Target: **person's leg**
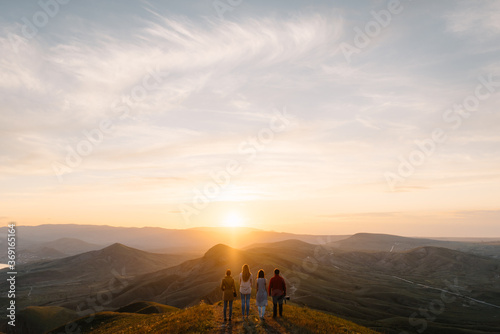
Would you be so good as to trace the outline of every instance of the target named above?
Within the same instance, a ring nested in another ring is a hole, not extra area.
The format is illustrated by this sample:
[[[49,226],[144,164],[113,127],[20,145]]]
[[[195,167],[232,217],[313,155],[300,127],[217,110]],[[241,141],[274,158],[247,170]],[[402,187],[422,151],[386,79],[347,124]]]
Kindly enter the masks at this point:
[[[245,312],[245,294],[241,293],[240,292],[241,298],[241,307],[242,315],[244,318]]]
[[[228,301],[223,300],[225,301],[222,303],[224,303],[223,310],[224,320],[225,322],[227,318],[226,317],[226,313]]]
[[[283,315],[283,302],[282,300],[279,304],[279,316],[282,317]]]
[[[249,315],[250,301],[250,294],[248,294],[246,298],[247,298],[246,301],[246,313],[247,317]]]
[[[277,301],[276,297],[272,297],[273,303],[273,318],[276,318],[277,314]]]
[[[261,311],[262,307],[260,306],[256,306],[258,307],[258,312],[260,318],[261,315]]]
[[[264,306],[266,305],[262,306],[262,318],[264,318],[266,306]]]
[[[233,300],[230,300],[229,303],[229,320],[231,321],[232,316],[232,312]]]

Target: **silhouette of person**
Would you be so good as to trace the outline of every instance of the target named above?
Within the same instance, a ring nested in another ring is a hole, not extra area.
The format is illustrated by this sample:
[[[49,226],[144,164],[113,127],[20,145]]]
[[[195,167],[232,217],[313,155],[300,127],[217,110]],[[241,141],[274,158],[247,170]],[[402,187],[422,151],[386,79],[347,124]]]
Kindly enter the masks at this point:
[[[234,298],[236,295],[236,289],[234,280],[231,275],[231,270],[227,268],[226,272],[226,276],[222,280],[221,285],[221,289],[223,292],[223,297],[224,305],[223,307],[224,321],[227,321],[226,315],[227,309],[228,304],[229,306],[229,321],[231,321],[232,315],[232,307]]]
[[[275,276],[270,279],[269,286],[269,295],[272,296],[273,304],[273,318],[277,317],[277,307],[279,304],[279,314],[281,318],[283,311],[283,302],[286,295],[286,287],[285,280],[279,275],[280,271],[276,268],[274,271]]]
[[[247,319],[248,317],[250,305],[250,297],[253,284],[253,277],[249,270],[249,266],[246,264],[242,266],[242,271],[239,276],[240,289],[241,301],[242,316],[245,317],[245,310]]]
[[[268,298],[267,287],[267,281],[264,276],[265,276],[264,270],[262,269],[258,271],[258,276],[256,284],[257,286],[256,300],[256,304],[258,308],[259,316],[260,318],[264,318],[265,310],[266,307],[268,303],[267,296]]]

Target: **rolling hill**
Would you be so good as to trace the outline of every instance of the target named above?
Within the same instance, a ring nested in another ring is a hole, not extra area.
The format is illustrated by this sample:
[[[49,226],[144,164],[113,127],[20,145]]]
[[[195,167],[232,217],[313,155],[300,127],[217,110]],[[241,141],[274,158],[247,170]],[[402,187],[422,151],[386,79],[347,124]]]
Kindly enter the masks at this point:
[[[98,250],[104,248],[104,246],[93,243],[88,242],[75,238],[64,237],[51,241],[45,242],[31,249],[35,250],[44,247],[51,248],[56,250],[68,256],[75,255],[94,250]]]
[[[496,242],[461,241],[447,240],[441,240],[425,238],[415,238],[384,234],[362,233],[358,233],[345,239],[330,242],[330,246],[334,248],[338,248],[345,251],[361,251],[384,252],[404,252],[419,247],[431,246],[451,249],[473,254],[486,256],[500,259],[500,244]]]
[[[103,246],[87,242],[74,238],[61,238],[57,240],[35,244],[28,248],[20,249],[19,254],[18,263],[21,264],[40,261],[57,259],[79,254],[86,252],[103,248]]]
[[[78,305],[86,305],[88,296],[113,292],[120,289],[136,276],[153,272],[176,265],[191,257],[187,255],[178,254],[172,255],[150,253],[135,249],[117,243],[100,250],[88,252],[60,259],[23,265],[18,267],[16,302],[19,307],[24,307],[32,305],[60,306],[75,310]],[[0,288],[7,292],[7,282],[0,282]]]

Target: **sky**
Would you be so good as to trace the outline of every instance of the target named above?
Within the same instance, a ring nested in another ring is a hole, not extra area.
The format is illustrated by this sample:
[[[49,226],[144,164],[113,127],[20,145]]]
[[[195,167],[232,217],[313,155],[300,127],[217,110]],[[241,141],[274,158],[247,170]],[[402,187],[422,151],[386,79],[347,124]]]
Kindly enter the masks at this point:
[[[19,225],[63,224],[90,224],[124,226],[154,226],[179,229],[203,226],[247,226],[268,230],[315,234],[389,233],[410,236],[500,237],[500,93],[500,3],[492,1],[260,1],[238,0],[154,1],[41,0],[0,3],[0,224],[14,221]]]

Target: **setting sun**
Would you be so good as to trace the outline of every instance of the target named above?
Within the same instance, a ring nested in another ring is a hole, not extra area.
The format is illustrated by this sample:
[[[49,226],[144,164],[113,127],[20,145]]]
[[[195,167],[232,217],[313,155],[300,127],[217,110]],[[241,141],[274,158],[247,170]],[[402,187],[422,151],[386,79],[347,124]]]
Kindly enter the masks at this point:
[[[240,227],[244,225],[244,218],[238,212],[232,211],[234,212],[229,212],[225,217],[223,225],[229,227]]]

